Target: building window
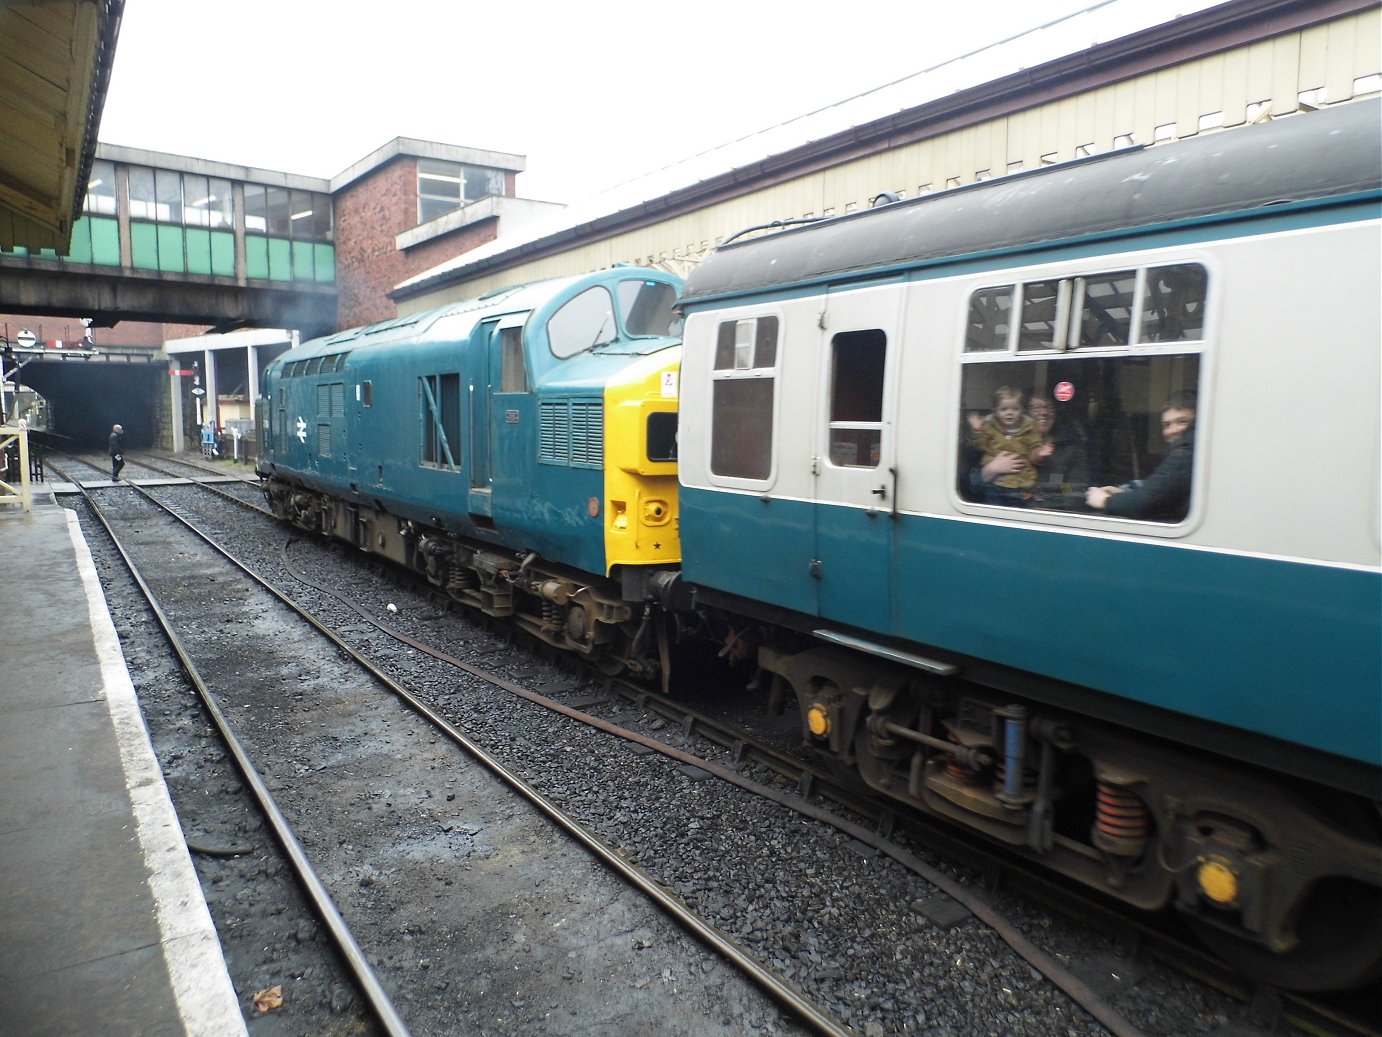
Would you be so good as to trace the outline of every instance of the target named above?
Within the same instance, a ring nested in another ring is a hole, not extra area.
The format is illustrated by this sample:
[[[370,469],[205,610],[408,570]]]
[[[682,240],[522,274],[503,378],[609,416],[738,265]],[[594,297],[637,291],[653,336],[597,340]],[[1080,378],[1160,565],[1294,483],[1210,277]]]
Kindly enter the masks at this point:
[[[466,203],[488,196],[503,196],[505,181],[503,170],[431,159],[418,159],[418,224],[427,223],[459,208]]]

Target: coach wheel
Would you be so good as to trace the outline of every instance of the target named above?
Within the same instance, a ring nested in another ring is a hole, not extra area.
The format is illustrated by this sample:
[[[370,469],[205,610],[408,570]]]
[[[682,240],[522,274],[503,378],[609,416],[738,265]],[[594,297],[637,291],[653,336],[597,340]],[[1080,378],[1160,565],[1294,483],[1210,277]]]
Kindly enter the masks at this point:
[[[1354,989],[1382,976],[1382,929],[1376,922],[1382,915],[1382,889],[1348,879],[1321,882],[1310,894],[1297,924],[1298,944],[1293,950],[1280,954],[1192,916],[1186,918],[1192,929],[1215,954],[1252,979],[1284,988],[1305,991]]]

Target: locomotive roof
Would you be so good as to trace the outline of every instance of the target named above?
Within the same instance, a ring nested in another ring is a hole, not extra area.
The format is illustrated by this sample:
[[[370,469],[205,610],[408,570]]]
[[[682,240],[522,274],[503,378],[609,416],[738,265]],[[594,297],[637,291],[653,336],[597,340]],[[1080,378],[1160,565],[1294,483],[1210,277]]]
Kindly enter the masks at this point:
[[[676,287],[680,279],[664,272],[642,267],[616,266],[601,271],[506,286],[477,297],[410,314],[401,315],[368,325],[349,328],[304,342],[284,356],[291,360],[330,355],[357,348],[379,346],[402,340],[412,341],[425,337],[430,327],[442,318],[460,314],[472,314],[471,327],[480,320],[508,314],[541,310],[566,295],[574,295],[594,284],[606,284],[631,277],[664,280]],[[448,336],[456,334],[460,327],[454,324],[447,328]]]
[[[908,200],[724,245],[694,269],[682,294],[682,303],[771,287],[834,280],[980,252],[1008,250],[1260,208],[1264,206],[1375,191],[1382,185],[1382,100],[1368,100],[1164,145],[1134,148]]]

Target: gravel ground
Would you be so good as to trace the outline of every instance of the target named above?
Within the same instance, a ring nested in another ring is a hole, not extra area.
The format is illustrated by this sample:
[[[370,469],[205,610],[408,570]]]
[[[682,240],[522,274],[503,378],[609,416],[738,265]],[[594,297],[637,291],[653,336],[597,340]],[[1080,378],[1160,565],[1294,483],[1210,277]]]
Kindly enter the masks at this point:
[[[452,721],[582,822],[594,829],[735,940],[863,1035],[1085,1035],[1105,1031],[973,917],[940,928],[921,913],[937,890],[831,828],[713,780],[700,780],[659,755],[637,755],[604,735],[523,702],[387,638],[335,599],[305,587],[284,571],[280,553],[286,541],[293,564],[420,640],[556,697],[589,698],[591,690],[567,668],[542,660],[350,557],[195,489],[171,488],[157,492],[217,531],[220,541],[313,610],[411,688],[433,699]],[[333,1029],[254,1029],[254,1033],[359,1033],[337,965],[321,955],[313,925],[281,905],[290,899],[284,892],[263,893],[282,872],[257,846],[254,861],[197,858],[241,993],[293,973],[302,1000],[330,1011]],[[1245,1008],[1162,967],[1117,959],[1110,937],[1051,915],[1017,897],[996,893],[992,897],[1030,940],[1104,990],[1127,1019],[1145,1034],[1256,1034]],[[141,697],[179,682],[162,646],[118,577],[107,573],[109,597]],[[232,796],[234,781],[194,773],[182,793],[174,783],[182,749],[165,749],[154,736],[180,811]],[[234,808],[224,815],[184,814],[186,829],[210,839],[264,841]],[[186,704],[145,706],[191,739],[205,738],[205,725]],[[662,720],[615,703],[591,709],[679,743]],[[782,1033],[779,1017],[743,1017],[744,1033]],[[977,876],[943,859],[930,861],[964,885],[977,885]],[[242,637],[236,616],[226,615],[227,629]],[[89,533],[103,571],[107,553]]]

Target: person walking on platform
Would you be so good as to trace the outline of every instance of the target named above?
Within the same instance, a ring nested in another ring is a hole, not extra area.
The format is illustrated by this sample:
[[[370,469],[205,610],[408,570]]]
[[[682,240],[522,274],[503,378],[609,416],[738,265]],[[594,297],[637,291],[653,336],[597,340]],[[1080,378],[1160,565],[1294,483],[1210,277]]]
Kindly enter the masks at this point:
[[[123,427],[119,424],[114,424],[109,439],[109,452],[112,463],[112,481],[118,481],[120,471],[124,467],[123,448]]]

